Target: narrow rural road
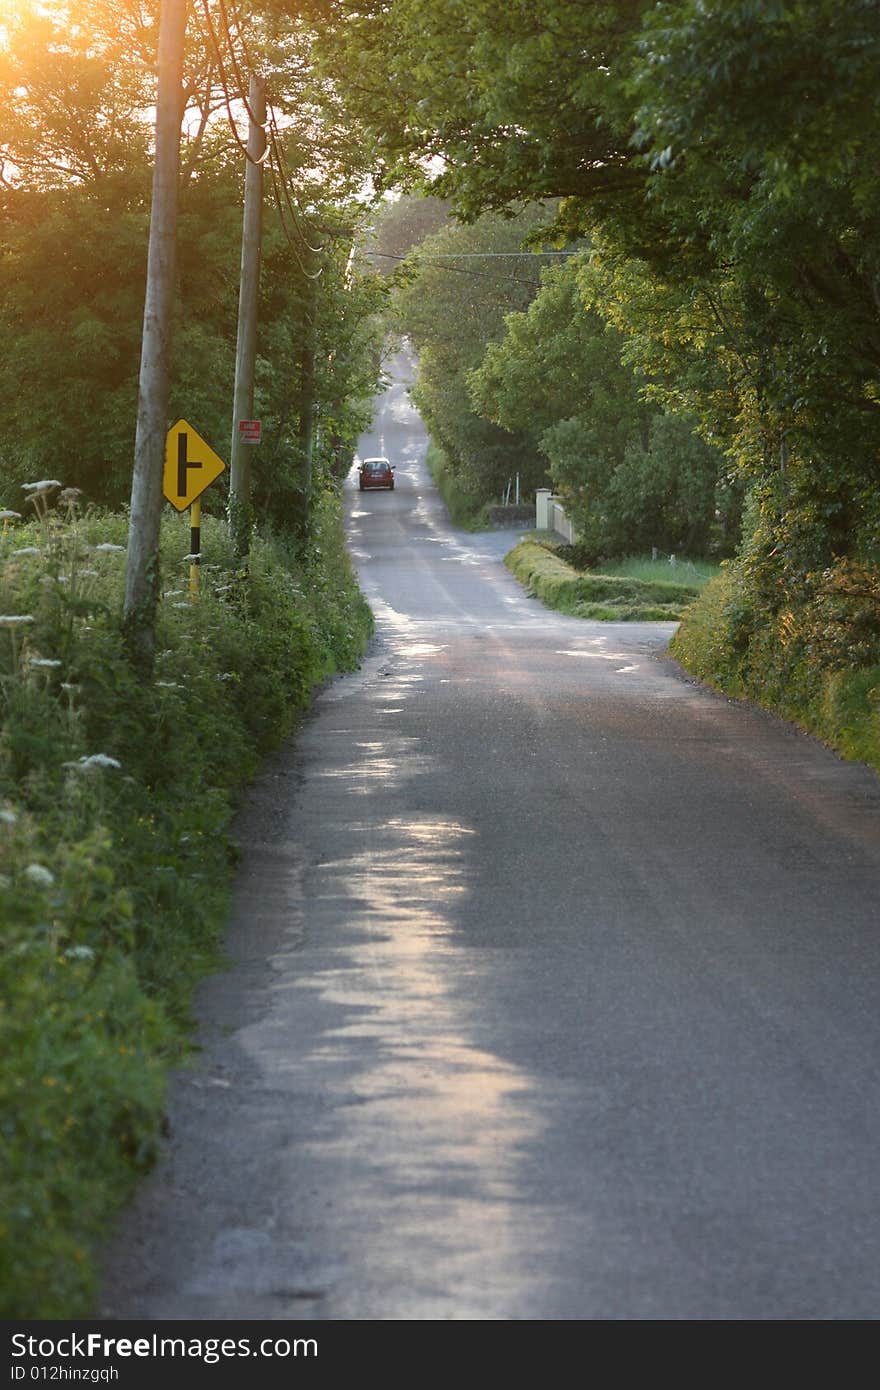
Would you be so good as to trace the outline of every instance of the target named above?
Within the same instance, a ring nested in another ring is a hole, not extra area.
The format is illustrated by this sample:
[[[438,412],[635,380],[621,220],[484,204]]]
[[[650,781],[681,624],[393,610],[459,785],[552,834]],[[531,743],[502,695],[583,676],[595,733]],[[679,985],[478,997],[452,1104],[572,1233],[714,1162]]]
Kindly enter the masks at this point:
[[[360,673],[329,685],[301,734],[260,778],[240,827],[245,851],[230,939],[235,965],[201,990],[204,1054],[174,1085],[167,1157],[144,1187],[107,1256],[101,1312],[117,1318],[518,1319],[870,1319],[880,1316],[880,911],[879,781],[779,721],[695,687],[663,656],[669,625],[599,625],[556,616],[525,596],[498,561],[511,536],[467,536],[451,529],[423,466],[424,432],[400,380],[384,396],[360,453],[386,453],[398,466],[394,493],[345,491],[352,551],[378,620],[378,638]]]

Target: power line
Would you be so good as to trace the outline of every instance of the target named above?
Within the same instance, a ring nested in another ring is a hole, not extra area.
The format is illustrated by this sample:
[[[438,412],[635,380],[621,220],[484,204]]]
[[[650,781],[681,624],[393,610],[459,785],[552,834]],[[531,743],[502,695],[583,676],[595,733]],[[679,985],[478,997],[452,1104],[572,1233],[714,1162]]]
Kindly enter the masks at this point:
[[[278,177],[274,162],[270,161],[269,165],[272,181],[274,197],[280,220],[286,239],[294,254],[302,274],[307,280],[316,281],[323,273],[324,268],[322,265],[315,273],[307,270],[300,255],[296,244],[289,231],[278,187]],[[286,184],[282,181],[285,198],[292,211],[289,194]],[[308,245],[299,234],[304,246]]]
[[[238,60],[229,24],[228,16],[224,0],[217,0],[229,51],[242,102],[250,121],[254,124],[261,125],[265,128],[265,123],[257,120],[249,105],[245,92],[246,85]],[[249,71],[256,71],[249,57],[246,43],[243,37],[240,22],[236,14],[238,38],[244,50],[246,63]]]
[[[248,150],[246,143],[241,139],[232,110],[232,102],[223,57],[210,12],[208,0],[201,0],[211,46],[217,63],[219,77],[225,100],[225,107],[230,127],[236,143],[249,162],[260,165],[266,160],[269,149],[268,141],[262,156],[255,160]],[[251,120],[256,124],[264,124],[256,121],[251,111],[246,96],[239,90],[238,97],[244,105]],[[234,67],[238,70],[234,52],[231,48],[231,36],[227,30],[227,40],[232,52]],[[241,87],[241,78],[239,72],[239,86]]]
[[[497,281],[500,278],[528,288],[541,289],[541,283],[536,281],[528,281],[512,275],[498,276],[490,275],[489,272],[449,265],[443,265],[439,258],[394,255],[390,253],[379,253],[367,249],[363,252],[367,257],[374,256],[408,262],[411,266],[418,266],[420,262],[428,262],[449,273],[456,273],[479,278],[489,278]],[[533,253],[521,253],[528,256]]]
[[[532,259],[539,256],[571,256],[584,254],[584,249],[576,250],[529,252],[501,252],[467,253],[462,252],[442,253],[436,256],[428,255],[419,255],[413,259],[429,261],[469,258],[527,258]],[[375,251],[368,248],[366,253],[371,255],[399,260],[404,260],[410,257]]]
[[[234,76],[238,85],[237,98],[242,104],[251,122],[268,131],[267,148],[256,162],[239,134],[233,113],[229,82],[219,39],[214,26],[207,0],[201,0],[207,31],[217,64],[219,77],[224,94],[227,117],[237,145],[251,163],[269,163],[272,179],[275,202],[286,238],[294,253],[302,273],[307,279],[317,280],[323,272],[323,266],[313,273],[306,269],[288,226],[279,190],[279,179],[295,232],[304,248],[314,254],[320,254],[324,246],[313,247],[306,236],[290,194],[291,177],[286,168],[275,113],[270,103],[271,120],[267,122],[258,120],[251,108],[244,90],[244,77],[239,62],[224,0],[218,0],[223,32],[231,61]],[[233,7],[238,39],[242,46],[248,67],[253,69],[237,8]],[[278,166],[277,175],[271,158],[272,154]]]
[[[318,254],[324,249],[324,245],[312,246],[305,234],[298,214],[290,197],[289,190],[293,185],[293,179],[288,169],[280,140],[280,133],[274,111],[270,105],[270,139],[284,185],[286,193],[286,198],[294,224],[305,247],[314,254]],[[308,221],[307,217],[303,213],[303,220]]]
[[[240,14],[236,0],[229,0],[230,8],[234,16],[239,40],[242,46],[246,65],[249,70],[254,70],[254,66],[252,62],[246,37],[241,21]]]

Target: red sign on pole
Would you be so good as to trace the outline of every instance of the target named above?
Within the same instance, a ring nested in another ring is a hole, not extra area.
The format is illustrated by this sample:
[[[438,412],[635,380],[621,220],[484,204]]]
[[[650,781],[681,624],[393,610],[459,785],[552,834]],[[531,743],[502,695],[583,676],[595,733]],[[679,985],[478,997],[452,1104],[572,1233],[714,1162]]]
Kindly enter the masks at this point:
[[[257,444],[261,442],[261,421],[257,420],[240,420],[238,424],[240,441],[243,443],[250,443]]]

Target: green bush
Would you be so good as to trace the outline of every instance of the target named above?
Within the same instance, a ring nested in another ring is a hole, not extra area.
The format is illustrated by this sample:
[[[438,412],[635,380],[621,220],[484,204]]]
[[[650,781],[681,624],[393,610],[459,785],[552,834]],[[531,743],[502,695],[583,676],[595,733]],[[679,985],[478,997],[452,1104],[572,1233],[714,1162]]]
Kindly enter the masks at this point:
[[[51,511],[0,536],[4,615],[0,616],[0,1208],[0,1310],[5,1317],[74,1317],[88,1312],[93,1289],[92,1248],[132,1184],[153,1160],[161,1125],[165,1075],[188,1050],[190,996],[195,979],[219,961],[232,859],[229,825],[241,786],[304,710],[314,685],[333,669],[353,666],[366,644],[372,619],[350,571],[332,498],[317,508],[315,542],[305,554],[272,537],[255,540],[247,580],[237,573],[224,523],[204,518],[202,592],[195,604],[188,594],[188,520],[171,514],[164,519],[156,675],[150,684],[135,678],[119,638],[126,518]]]
[[[776,606],[770,609],[761,601],[767,581],[762,573],[760,593],[747,560],[728,564],[687,611],[669,649],[688,671],[730,696],[751,699],[817,735],[848,758],[861,759],[880,771],[880,572],[875,566],[843,559],[822,571],[805,575],[798,587],[778,588]]]

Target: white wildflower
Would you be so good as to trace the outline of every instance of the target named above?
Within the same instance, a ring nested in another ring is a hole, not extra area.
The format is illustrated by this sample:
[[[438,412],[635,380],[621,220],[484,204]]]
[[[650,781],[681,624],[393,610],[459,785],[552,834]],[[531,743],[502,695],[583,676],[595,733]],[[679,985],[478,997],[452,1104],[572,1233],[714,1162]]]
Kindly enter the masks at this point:
[[[0,823],[9,825],[13,825],[17,823],[18,818],[15,812],[10,809],[2,808],[0,811]]]
[[[65,952],[66,959],[71,960],[92,960],[95,956],[95,950],[85,944],[70,946]]]
[[[0,615],[0,627],[12,628],[26,624],[35,622],[33,615]]]
[[[116,759],[101,753],[88,756],[84,756],[79,759],[79,766],[84,769],[99,768],[104,768],[121,769],[121,763]]]
[[[39,886],[48,887],[53,885],[55,881],[55,877],[51,871],[43,865],[36,863],[32,863],[25,868],[24,875],[28,880]]]
[[[191,606],[186,602],[178,602],[173,605],[174,608],[181,609],[187,609]]]
[[[39,555],[41,552],[39,548],[30,546],[19,548],[12,551],[12,556]]]
[[[0,510],[0,520],[5,521],[16,519],[21,519],[21,514],[15,511],[8,509]]]
[[[190,553],[182,557],[184,562],[199,562],[201,557],[199,554]]]
[[[41,493],[46,492],[54,488],[60,488],[64,485],[58,480],[45,479],[34,483],[23,484],[22,487],[24,491],[32,493]]]
[[[71,692],[79,690],[79,685],[71,682],[62,682],[60,689]]]
[[[61,666],[62,662],[56,659],[41,658],[37,657],[32,657],[29,662],[29,666],[43,668],[57,668]]]
[[[157,688],[178,689],[183,688],[179,683],[171,681],[156,681],[155,684]]]
[[[164,598],[170,598],[177,597],[185,593],[185,590],[179,589],[172,589],[174,590],[166,591],[163,595]],[[164,651],[161,655],[168,655]]]
[[[104,542],[95,545],[93,548],[96,552],[111,553],[111,552],[124,553],[125,547],[114,543]]]

